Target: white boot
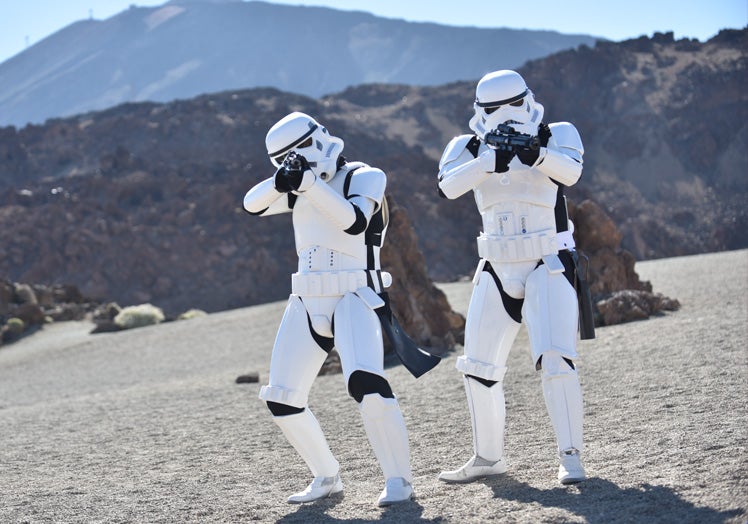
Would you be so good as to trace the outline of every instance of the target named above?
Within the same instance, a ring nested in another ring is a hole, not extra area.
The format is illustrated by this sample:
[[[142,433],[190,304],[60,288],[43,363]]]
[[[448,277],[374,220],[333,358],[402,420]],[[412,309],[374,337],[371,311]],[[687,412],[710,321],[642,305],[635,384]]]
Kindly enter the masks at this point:
[[[327,497],[332,494],[341,492],[344,488],[339,474],[332,477],[315,477],[309,485],[304,491],[291,495],[286,502],[291,503],[300,503],[309,502]]]
[[[507,470],[506,464],[503,458],[495,461],[489,461],[475,454],[467,463],[457,470],[449,471],[444,471],[439,474],[438,479],[447,482],[462,483],[469,482],[476,479],[505,473]]]
[[[585,471],[582,465],[579,451],[573,448],[561,452],[559,456],[560,458],[560,462],[558,474],[558,478],[562,485],[571,484],[581,482],[586,479]]]
[[[385,398],[375,393],[364,396],[359,406],[367,436],[377,458],[385,478],[385,487],[378,500],[378,505],[384,506],[413,499],[412,475],[410,464],[410,459],[408,438],[405,422],[396,399],[392,398]]]
[[[332,453],[317,420],[307,407],[302,413],[273,417],[274,422],[278,425],[289,442],[304,460],[314,476],[314,480],[304,491],[294,494],[288,499],[289,503],[309,502],[342,491],[343,487],[339,475],[339,464]]]
[[[507,468],[503,455],[504,449],[505,403],[502,381],[498,382],[489,388],[476,380],[464,376],[464,381],[468,404],[470,409],[473,437],[474,456],[458,470],[440,472],[438,479],[447,482],[468,482],[478,478],[505,473]]]
[[[386,480],[385,486],[378,499],[378,506],[388,506],[394,504],[411,500],[413,497],[413,490],[412,483],[401,477],[393,477]]]
[[[542,379],[545,402],[557,439],[560,461],[558,476],[559,481],[563,484],[569,484],[583,481],[586,477],[581,461],[581,454],[583,450],[583,402],[581,388],[577,372],[565,362],[548,358],[544,355],[542,363]]]

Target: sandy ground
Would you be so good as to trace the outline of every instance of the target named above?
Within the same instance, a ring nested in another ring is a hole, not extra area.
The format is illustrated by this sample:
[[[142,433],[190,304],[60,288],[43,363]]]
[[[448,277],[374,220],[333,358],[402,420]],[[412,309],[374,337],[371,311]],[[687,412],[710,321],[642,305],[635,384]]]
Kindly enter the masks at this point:
[[[746,403],[748,396],[748,250],[638,263],[637,272],[660,292],[681,301],[682,310],[644,321],[598,329],[598,339],[581,342],[579,366],[585,395],[586,464],[589,480],[568,488],[557,484],[553,435],[543,402],[538,373],[533,370],[524,329],[513,351],[506,380],[508,474],[457,487],[436,481],[439,470],[460,466],[471,454],[471,436],[461,377],[454,368],[457,351],[422,379],[415,380],[400,365],[387,370],[408,424],[417,500],[382,510],[374,504],[384,482],[365,436],[355,402],[346,396],[341,375],[318,377],[310,401],[342,466],[345,494],[301,507],[285,503],[286,496],[308,484],[309,472],[281,435],[257,396],[259,384],[234,384],[237,375],[254,370],[266,381],[270,349],[284,304],[275,303],[115,334],[88,335],[91,324],[59,323],[0,350],[0,522],[434,522],[667,522],[680,523],[745,522],[748,518],[748,421]],[[470,291],[469,283],[443,285],[455,309],[465,311]]]

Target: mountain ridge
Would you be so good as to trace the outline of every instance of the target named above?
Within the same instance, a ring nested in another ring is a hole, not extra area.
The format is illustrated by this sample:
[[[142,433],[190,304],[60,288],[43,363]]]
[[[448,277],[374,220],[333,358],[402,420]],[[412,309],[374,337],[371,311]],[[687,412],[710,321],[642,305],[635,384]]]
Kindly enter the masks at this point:
[[[378,17],[362,11],[343,11],[320,7],[278,5],[259,1],[210,3],[173,0],[158,7],[132,7],[103,21],[85,20],[70,25],[0,65],[0,124],[21,126],[132,101],[171,101],[213,92],[267,86],[315,97],[367,82],[385,82],[421,85],[436,85],[455,80],[477,78],[500,63],[508,67],[518,67],[526,61],[582,44],[593,44],[599,37],[530,30],[457,27]],[[467,51],[487,48],[497,50],[491,55]]]

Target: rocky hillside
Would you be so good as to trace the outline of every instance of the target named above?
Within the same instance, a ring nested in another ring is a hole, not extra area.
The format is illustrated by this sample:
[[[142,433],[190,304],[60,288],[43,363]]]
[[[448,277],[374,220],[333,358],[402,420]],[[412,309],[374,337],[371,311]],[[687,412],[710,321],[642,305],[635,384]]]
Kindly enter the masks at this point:
[[[748,215],[744,203],[748,190],[748,150],[748,93],[745,89],[748,70],[748,30],[726,30],[704,44],[694,40],[674,40],[671,33],[617,43],[598,43],[594,48],[584,47],[532,62],[520,69],[539,102],[546,106],[546,121],[571,121],[578,127],[585,146],[585,169],[581,181],[567,193],[575,200],[591,199],[601,204],[623,231],[622,243],[638,260],[738,248],[748,246]],[[470,265],[461,262],[461,253],[473,253],[472,240],[480,225],[471,197],[464,197],[447,208],[433,201],[433,179],[442,149],[453,135],[470,132],[466,125],[472,113],[475,81],[424,89],[382,86],[362,86],[325,99],[325,108],[343,121],[353,115],[358,128],[402,143],[415,151],[400,147],[400,155],[392,160],[407,173],[393,183],[416,189],[416,202],[408,201],[432,273],[440,279],[465,270]],[[451,229],[447,235],[440,227],[426,227],[442,221],[443,216]],[[450,245],[451,249],[441,251],[445,258],[438,256],[436,246]],[[377,157],[388,156],[386,151],[376,151]],[[428,203],[419,202],[423,192]]]
[[[366,82],[436,85],[460,79],[478,78],[499,63],[516,68],[527,61],[582,44],[592,45],[598,39],[589,35],[567,35],[549,31],[454,27],[377,17],[364,12],[230,0],[172,0],[159,7],[132,7],[106,20],[83,20],[68,26],[0,65],[0,125],[22,125],[136,101],[170,101],[212,92],[266,86],[316,97]],[[474,53],[474,49],[491,49],[492,53]]]
[[[243,192],[273,171],[263,149],[265,131],[279,118],[294,109],[310,112],[346,141],[345,155],[385,169],[390,194],[412,223],[415,233],[399,250],[421,250],[429,277],[441,280],[455,279],[473,272],[479,220],[470,196],[448,202],[437,197],[435,184],[438,156],[451,136],[467,131],[475,81],[435,87],[367,85],[318,99],[266,89],[235,91],[164,104],[127,104],[105,111],[49,121],[44,125],[0,129],[0,275],[17,282],[76,284],[85,295],[126,304],[153,301],[173,313],[193,307],[213,311],[280,299],[288,293],[287,278],[295,259],[288,217],[255,218],[240,210]],[[622,231],[619,249],[630,251],[636,259],[746,247],[746,129],[748,97],[744,92],[747,31],[725,31],[705,44],[663,35],[569,51],[528,64],[522,71],[552,120],[575,121],[586,144],[585,174],[570,193],[571,201],[594,200]]]

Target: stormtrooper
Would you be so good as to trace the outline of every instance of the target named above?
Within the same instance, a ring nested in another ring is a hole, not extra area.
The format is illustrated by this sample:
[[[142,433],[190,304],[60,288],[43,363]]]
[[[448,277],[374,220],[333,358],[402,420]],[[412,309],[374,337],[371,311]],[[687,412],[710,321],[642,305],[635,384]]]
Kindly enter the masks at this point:
[[[276,170],[274,175],[251,188],[244,197],[243,206],[250,214],[264,216],[291,212],[298,258],[298,270],[291,277],[292,291],[278,330],[271,357],[269,384],[261,388],[259,397],[266,402],[274,421],[311,470],[314,479],[305,490],[290,496],[288,503],[310,502],[343,491],[339,464],[330,449],[318,421],[307,404],[310,388],[329,352],[335,347],[338,351],[348,392],[357,402],[367,436],[385,476],[385,485],[377,503],[382,506],[410,500],[413,494],[408,435],[398,402],[384,374],[382,328],[376,310],[385,306],[380,293],[391,284],[391,276],[381,270],[379,255],[388,221],[385,192],[386,176],[382,171],[360,162],[347,162],[341,155],[344,143],[311,117],[295,111],[274,124],[266,135],[267,152]]]
[[[447,482],[467,482],[477,478],[504,473],[507,468],[504,452],[505,406],[503,383],[508,355],[524,319],[529,334],[533,363],[540,372],[545,404],[556,435],[560,460],[558,480],[566,485],[586,479],[581,459],[583,448],[583,398],[575,364],[578,317],[575,277],[573,227],[566,214],[564,187],[574,185],[582,173],[583,144],[575,127],[569,122],[542,124],[544,110],[518,73],[505,69],[487,74],[477,83],[474,115],[468,125],[474,133],[453,138],[445,149],[439,164],[438,184],[440,195],[453,200],[472,190],[482,221],[482,231],[477,239],[479,259],[466,321],[464,355],[458,358],[456,367],[462,374],[471,417],[474,455],[465,465],[454,471],[443,471],[438,478]],[[510,135],[495,132],[499,128]]]

